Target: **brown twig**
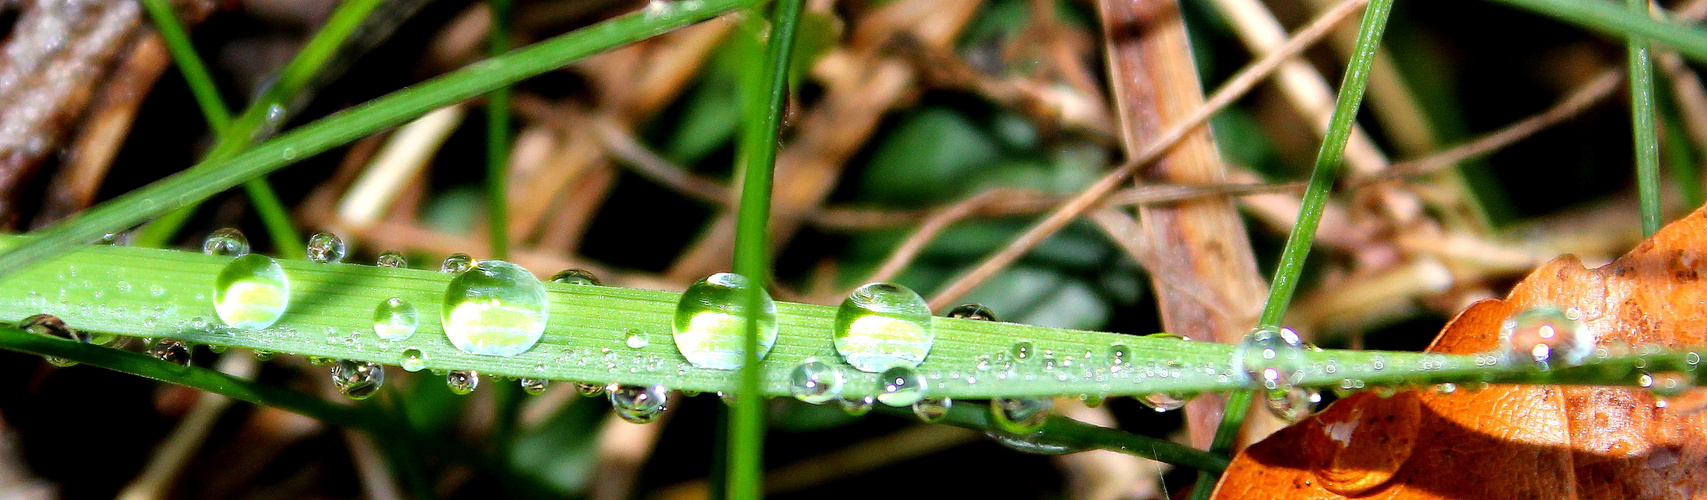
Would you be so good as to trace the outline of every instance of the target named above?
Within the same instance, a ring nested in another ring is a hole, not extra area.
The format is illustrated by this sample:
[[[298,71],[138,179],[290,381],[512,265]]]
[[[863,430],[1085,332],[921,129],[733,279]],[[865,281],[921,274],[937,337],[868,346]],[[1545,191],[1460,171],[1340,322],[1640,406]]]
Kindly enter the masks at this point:
[[[1623,81],[1623,69],[1607,69],[1588,82],[1574,90],[1563,99],[1545,111],[1468,142],[1425,157],[1394,164],[1386,179],[1404,176],[1423,175],[1492,153],[1577,115],[1612,95]]]

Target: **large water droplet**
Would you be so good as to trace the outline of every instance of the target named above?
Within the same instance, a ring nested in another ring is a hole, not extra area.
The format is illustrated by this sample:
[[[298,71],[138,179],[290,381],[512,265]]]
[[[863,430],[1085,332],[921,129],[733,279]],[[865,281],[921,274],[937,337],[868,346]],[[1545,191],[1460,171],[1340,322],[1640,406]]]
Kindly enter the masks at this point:
[[[1303,343],[1294,331],[1287,328],[1259,327],[1246,336],[1233,352],[1233,371],[1245,377],[1241,383],[1270,391],[1280,391],[1290,388],[1303,380],[1305,363]]]
[[[946,315],[947,317],[965,319],[985,321],[998,321],[997,317],[993,310],[983,305],[974,303],[968,303],[956,307],[950,310]]]
[[[392,341],[399,341],[406,340],[414,334],[418,327],[419,322],[416,307],[411,303],[401,298],[393,297],[380,302],[375,308],[373,316],[374,330],[377,336],[382,339]]]
[[[395,250],[389,250],[380,254],[375,262],[378,267],[399,268],[408,268],[408,262],[406,257],[402,253]]]
[[[588,271],[580,269],[568,269],[555,274],[550,280],[554,282],[574,285],[593,286],[598,286],[602,285],[601,281],[593,274]]]
[[[810,359],[790,372],[790,391],[793,396],[801,401],[812,404],[821,404],[836,398],[840,397],[845,381],[840,369],[833,365]]]
[[[334,234],[327,232],[317,232],[307,240],[306,255],[309,261],[317,263],[341,263],[347,255],[347,247],[343,240]]]
[[[181,366],[189,366],[191,362],[191,353],[188,345],[176,339],[162,339],[155,342],[148,350],[149,354],[157,359]]]
[[[237,258],[226,265],[216,277],[212,299],[217,314],[227,325],[240,330],[258,330],[270,327],[282,317],[288,307],[290,296],[289,280],[281,266],[271,258],[257,254],[248,254]]]
[[[1007,398],[997,397],[990,401],[990,419],[993,424],[992,428],[1000,429],[1011,434],[1029,434],[1038,430],[1045,424],[1053,405],[1053,400],[1048,398]]]
[[[474,259],[467,254],[463,253],[453,253],[441,262],[440,272],[458,274],[466,271],[474,265]]]
[[[251,249],[248,240],[240,231],[230,228],[222,228],[209,234],[203,243],[203,252],[208,255],[238,257],[248,254]]]
[[[478,387],[480,378],[478,372],[471,370],[451,370],[446,375],[446,382],[449,389],[454,393],[460,395],[466,395],[471,393]]]
[[[615,413],[621,418],[629,422],[640,424],[654,421],[667,409],[668,391],[662,385],[642,386],[619,385],[610,389],[608,397]]]
[[[745,362],[746,300],[749,281],[741,275],[730,273],[717,273],[688,287],[679,300],[672,327],[674,343],[686,359],[696,367],[725,370],[739,369]],[[759,290],[762,299],[761,308],[756,313],[759,332],[757,359],[763,359],[775,344],[777,332],[775,304],[766,292]]]
[[[503,261],[488,260],[481,261],[452,279],[446,289],[441,314],[443,329],[450,342],[460,350],[473,354],[501,356],[512,356],[523,353],[534,346],[542,336],[548,320],[548,303],[543,285],[525,268]]]
[[[1549,304],[1518,311],[1501,324],[1501,334],[1503,349],[1508,359],[1515,362],[1535,363],[1549,369],[1551,363],[1561,363],[1566,366],[1579,364],[1595,350],[1595,333],[1580,321],[1580,315],[1575,309],[1564,310]]]
[[[946,397],[940,398],[928,398],[922,399],[914,403],[911,408],[915,416],[925,423],[933,423],[941,420],[946,417],[953,404],[953,399]]]
[[[924,361],[933,346],[932,317],[928,306],[918,294],[902,286],[888,283],[871,283],[854,290],[842,303],[836,314],[834,344],[838,352],[847,363],[862,371],[877,372],[896,366],[915,367]]]
[[[1296,423],[1312,413],[1316,404],[1321,400],[1320,393],[1312,389],[1294,386],[1284,390],[1268,391],[1266,399],[1267,406],[1271,413],[1282,420],[1291,423]]]
[[[425,368],[426,358],[425,354],[419,349],[415,348],[409,348],[402,351],[402,358],[399,364],[405,371],[412,372],[416,372]]]
[[[521,378],[518,383],[526,394],[535,395],[543,394],[549,385],[549,381],[544,379],[532,378]]]
[[[903,407],[912,405],[925,397],[926,393],[924,380],[916,370],[906,366],[895,366],[884,371],[878,378],[878,401],[890,406]]]
[[[379,391],[384,381],[384,366],[372,362],[348,360],[339,360],[331,369],[332,380],[334,384],[342,394],[351,399],[358,400],[366,399]]]

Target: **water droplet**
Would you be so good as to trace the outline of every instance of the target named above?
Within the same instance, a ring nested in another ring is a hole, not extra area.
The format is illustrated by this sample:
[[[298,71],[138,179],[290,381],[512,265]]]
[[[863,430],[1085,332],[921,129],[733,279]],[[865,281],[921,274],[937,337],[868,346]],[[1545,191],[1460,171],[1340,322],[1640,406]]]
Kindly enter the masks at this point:
[[[54,338],[85,343],[91,343],[91,335],[69,328],[59,317],[47,314],[37,314],[25,318],[17,324],[17,328],[36,334]],[[62,367],[75,366],[77,362],[62,358],[51,356],[44,356],[44,360],[53,366]]]
[[[615,413],[622,419],[632,423],[642,424],[654,421],[667,409],[668,397],[668,390],[660,385],[645,386],[620,385],[610,388],[608,397]]]
[[[520,378],[519,383],[524,392],[531,395],[538,395],[544,393],[550,382],[544,379],[530,378]]]
[[[474,260],[468,255],[464,253],[454,253],[447,257],[441,264],[440,271],[447,273],[458,274],[466,271],[474,265]]]
[[[1567,366],[1580,363],[1595,351],[1595,334],[1580,321],[1575,310],[1563,310],[1554,306],[1544,305],[1517,312],[1501,324],[1501,334],[1503,349],[1508,360],[1525,363],[1536,363],[1546,370],[1551,362],[1557,362]]]
[[[318,232],[311,236],[307,242],[306,254],[309,261],[317,263],[341,263],[347,255],[347,247],[343,240],[334,234],[327,232]]]
[[[1130,350],[1125,344],[1114,344],[1109,347],[1107,356],[1111,371],[1119,371],[1125,368],[1129,364],[1131,359]]]
[[[1012,432],[999,428],[993,427],[985,430],[986,436],[1011,449],[1027,453],[1045,455],[1058,455],[1074,452],[1072,448],[1064,445],[1043,441],[1042,431],[1033,431],[1021,433]]]
[[[343,395],[353,400],[363,400],[377,393],[384,383],[384,366],[372,362],[348,360],[339,360],[331,369],[332,380],[334,384]]]
[[[287,113],[285,108],[281,105],[277,103],[273,103],[268,106],[265,117],[265,121],[269,128],[276,128],[281,125]]]
[[[412,372],[416,372],[425,368],[426,356],[421,350],[414,348],[409,348],[402,351],[400,365],[405,371]]]
[[[990,420],[995,424],[992,428],[1002,430],[1012,434],[1028,434],[1039,430],[1046,422],[1053,405],[1053,400],[1046,398],[997,398],[990,400]]]
[[[1019,360],[1026,360],[1032,357],[1034,349],[1032,342],[1028,341],[1021,341],[1016,343],[1012,346],[1011,351],[1013,358]]]
[[[523,353],[534,346],[542,336],[548,320],[548,305],[544,287],[529,271],[517,265],[503,261],[485,260],[477,263],[451,280],[446,289],[441,314],[443,329],[450,342],[460,350],[473,354],[501,356],[512,356]]]
[[[418,312],[413,304],[401,298],[393,297],[380,302],[375,308],[373,316],[374,330],[377,336],[382,339],[392,341],[399,341],[406,340],[414,334],[418,326]]]
[[[918,294],[903,286],[886,283],[871,283],[855,289],[841,304],[836,314],[834,344],[838,352],[847,363],[862,371],[877,372],[896,366],[916,367],[926,359],[934,342],[930,309]]]
[[[1259,327],[1246,336],[1233,352],[1233,371],[1245,377],[1241,382],[1247,385],[1253,384],[1268,391],[1282,391],[1302,381],[1305,364],[1303,344],[1295,332],[1288,328]]]
[[[189,366],[191,362],[191,353],[187,344],[175,339],[161,339],[151,345],[148,351],[150,355],[157,359],[181,366]]]
[[[237,258],[226,265],[216,278],[212,300],[217,314],[227,325],[240,330],[260,330],[274,325],[283,315],[288,307],[290,296],[289,280],[281,266],[271,258],[257,254],[248,254]]]
[[[956,307],[950,310],[946,315],[947,317],[965,319],[987,321],[998,321],[997,317],[993,310],[983,305],[974,303],[968,303]]]
[[[884,371],[878,378],[878,401],[890,406],[902,407],[909,406],[925,397],[925,382],[918,372],[908,366],[895,366]]]
[[[1657,396],[1666,397],[1677,396],[1692,387],[1692,380],[1688,375],[1676,372],[1643,373],[1639,379],[1639,385]]]
[[[864,396],[860,397],[839,399],[839,403],[843,411],[847,414],[853,416],[861,416],[867,413],[873,408],[874,402],[874,398],[870,396]]]
[[[1176,393],[1151,393],[1138,398],[1140,402],[1158,412],[1158,413],[1176,410],[1183,407],[1188,403],[1190,398],[1184,395]]]
[[[211,232],[203,242],[203,251],[206,255],[240,257],[249,253],[250,247],[248,240],[240,231],[230,228],[224,228]]]
[[[680,298],[672,325],[674,343],[686,359],[696,367],[725,370],[739,369],[745,362],[746,294],[749,281],[741,275],[730,273],[718,273],[702,280],[689,287]],[[759,331],[757,358],[762,359],[769,353],[775,342],[777,333],[775,302],[761,289],[762,306],[756,314]]]
[[[633,349],[640,349],[649,345],[649,336],[645,331],[632,329],[627,331],[624,342],[629,347]]]
[[[478,372],[471,370],[451,370],[446,375],[446,381],[447,385],[452,392],[459,395],[466,395],[471,393],[478,387],[480,378]]]
[[[379,255],[376,261],[377,267],[400,268],[408,268],[408,263],[407,259],[401,252],[394,250],[387,250]]]
[[[940,398],[928,398],[922,399],[914,403],[911,408],[915,416],[925,423],[932,423],[937,422],[946,417],[953,404],[952,398],[944,397]]]
[[[1294,386],[1284,390],[1270,391],[1265,399],[1270,412],[1277,417],[1289,423],[1296,423],[1313,412],[1316,403],[1321,402],[1320,392],[1307,388]]]
[[[833,399],[840,397],[845,381],[840,369],[833,365],[810,359],[790,372],[790,393],[801,401],[812,404],[821,404]]]
[[[569,269],[557,273],[550,280],[554,282],[575,285],[594,286],[598,286],[602,285],[601,281],[593,274],[588,271],[580,269]]]
[[[322,366],[330,363],[334,360],[331,358],[320,356],[307,356],[307,360],[311,365],[316,366]]]
[[[607,385],[603,384],[580,382],[575,382],[574,385],[579,393],[584,396],[591,397],[599,395],[605,391]]]

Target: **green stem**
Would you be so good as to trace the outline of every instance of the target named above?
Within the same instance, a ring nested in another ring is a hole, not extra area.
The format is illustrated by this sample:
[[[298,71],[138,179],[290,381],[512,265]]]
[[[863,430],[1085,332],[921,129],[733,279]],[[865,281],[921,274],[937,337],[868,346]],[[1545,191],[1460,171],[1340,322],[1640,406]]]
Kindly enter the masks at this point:
[[[1651,236],[1661,228],[1661,204],[1659,188],[1658,143],[1654,111],[1654,93],[1653,74],[1647,38],[1632,33],[1629,37],[1627,46],[1630,87],[1632,102],[1632,123],[1636,162],[1636,173],[1642,224],[1645,236]],[[1627,0],[1628,10],[1645,18],[1649,16],[1649,0]]]
[[[488,225],[491,256],[496,259],[506,259],[508,254],[508,217],[506,193],[510,140],[510,112],[511,94],[509,86],[503,86],[488,94],[487,115],[487,174],[486,178]],[[512,11],[510,0],[487,0],[491,11],[491,26],[488,38],[489,44],[489,54],[493,57],[501,56],[511,49],[511,37],[510,26]]]
[[[1252,390],[1237,390],[1230,393],[1227,404],[1224,409],[1223,418],[1212,441],[1209,452],[1213,456],[1222,457],[1230,455],[1234,450],[1244,416],[1248,413],[1253,397]],[[1214,489],[1221,470],[1200,469],[1192,493],[1192,498],[1198,500],[1207,499]]]
[[[756,67],[763,76],[748,94],[741,147],[743,183],[738,211],[734,265],[736,272],[749,279],[745,311],[754,312],[761,310],[764,290],[769,285],[770,267],[767,249],[769,241],[767,228],[778,136],[787,90],[788,75],[802,0],[780,0],[774,3],[763,66]],[[730,422],[726,484],[726,498],[756,498],[762,495],[763,464],[762,455],[765,425],[764,401],[761,396],[762,372],[760,365],[758,314],[749,313],[746,322],[745,356],[736,406]]]
[[[1699,62],[1707,62],[1707,32],[1692,27],[1657,21],[1642,13],[1616,6],[1602,0],[1488,0],[1519,8],[1598,31],[1608,35],[1623,38],[1633,35],[1638,35],[1673,48],[1686,57]]]

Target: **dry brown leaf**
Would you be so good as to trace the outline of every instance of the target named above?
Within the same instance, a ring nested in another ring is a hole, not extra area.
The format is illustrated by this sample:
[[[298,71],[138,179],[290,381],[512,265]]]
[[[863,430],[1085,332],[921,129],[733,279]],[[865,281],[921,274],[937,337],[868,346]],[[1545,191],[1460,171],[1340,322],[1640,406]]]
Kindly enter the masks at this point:
[[[1497,385],[1475,392],[1458,391],[1449,395],[1412,391],[1384,399],[1367,393],[1347,397],[1319,414],[1279,432],[1237,455],[1220,482],[1215,498],[1303,499],[1308,498],[1454,499],[1529,498],[1707,498],[1707,413],[1677,405],[1658,407],[1654,396],[1641,389]],[[1699,278],[1707,272],[1707,207],[1668,226],[1624,256],[1602,268],[1586,269],[1569,255],[1544,265],[1514,287],[1507,299],[1478,301],[1449,323],[1428,351],[1465,354],[1497,349],[1502,322],[1515,311],[1548,304],[1577,309],[1602,346],[1658,344],[1675,347],[1701,343],[1707,334],[1707,286]]]

